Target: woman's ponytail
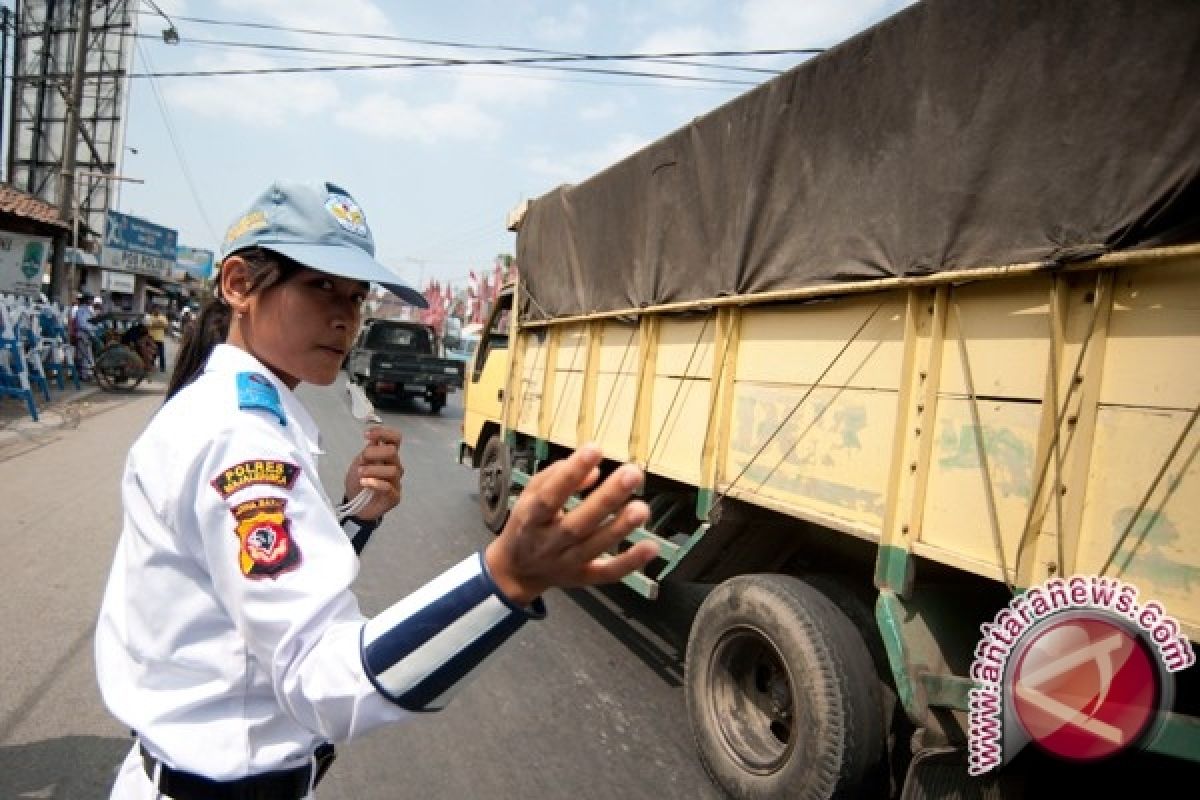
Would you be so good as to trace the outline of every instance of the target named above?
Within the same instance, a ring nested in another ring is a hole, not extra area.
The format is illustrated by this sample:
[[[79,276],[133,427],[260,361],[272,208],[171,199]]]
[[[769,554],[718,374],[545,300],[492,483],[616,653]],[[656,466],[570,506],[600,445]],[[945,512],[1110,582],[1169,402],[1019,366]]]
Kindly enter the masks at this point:
[[[220,296],[214,296],[206,304],[199,313],[193,325],[185,332],[167,388],[166,400],[170,400],[178,391],[194,380],[203,369],[209,357],[216,345],[226,340],[232,315],[232,311]]]
[[[227,340],[233,311],[220,294],[220,281],[218,276],[214,295],[202,309],[190,330],[184,335],[167,389],[166,401],[194,380],[203,370],[214,348]],[[249,267],[248,292],[253,293],[263,291],[288,280],[305,267],[279,253],[256,247],[235,252],[226,258],[236,256],[243,259]]]

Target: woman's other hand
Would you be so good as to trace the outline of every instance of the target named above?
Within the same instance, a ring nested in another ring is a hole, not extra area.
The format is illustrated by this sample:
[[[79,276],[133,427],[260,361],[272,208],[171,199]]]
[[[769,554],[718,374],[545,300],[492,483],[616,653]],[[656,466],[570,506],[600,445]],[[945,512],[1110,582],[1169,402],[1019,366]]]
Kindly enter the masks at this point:
[[[398,457],[401,434],[397,430],[382,426],[372,426],[363,433],[368,442],[350,464],[345,479],[345,493],[348,500],[354,498],[363,488],[372,490],[372,500],[355,515],[363,520],[377,520],[399,503],[401,498],[401,480],[405,470]]]

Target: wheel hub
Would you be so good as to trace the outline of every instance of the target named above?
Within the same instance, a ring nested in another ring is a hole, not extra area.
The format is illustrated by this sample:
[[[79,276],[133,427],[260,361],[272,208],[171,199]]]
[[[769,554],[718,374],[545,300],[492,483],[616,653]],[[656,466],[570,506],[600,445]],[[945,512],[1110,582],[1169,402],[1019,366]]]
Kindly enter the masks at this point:
[[[717,725],[730,755],[748,771],[759,774],[768,774],[782,767],[795,745],[794,712],[794,694],[790,676],[781,656],[768,639],[756,630],[746,628],[729,631],[713,652],[710,688]]]
[[[495,461],[485,465],[481,470],[481,487],[485,498],[491,506],[499,499],[499,486],[501,469]]]

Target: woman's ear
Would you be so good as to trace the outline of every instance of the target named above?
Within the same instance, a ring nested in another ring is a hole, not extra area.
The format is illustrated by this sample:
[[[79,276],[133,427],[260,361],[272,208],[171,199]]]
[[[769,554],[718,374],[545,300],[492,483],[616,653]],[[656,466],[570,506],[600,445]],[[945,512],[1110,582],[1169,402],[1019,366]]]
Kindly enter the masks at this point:
[[[220,281],[221,295],[229,306],[236,312],[245,312],[249,304],[251,293],[250,269],[249,265],[241,256],[233,255],[224,260],[220,267]]]

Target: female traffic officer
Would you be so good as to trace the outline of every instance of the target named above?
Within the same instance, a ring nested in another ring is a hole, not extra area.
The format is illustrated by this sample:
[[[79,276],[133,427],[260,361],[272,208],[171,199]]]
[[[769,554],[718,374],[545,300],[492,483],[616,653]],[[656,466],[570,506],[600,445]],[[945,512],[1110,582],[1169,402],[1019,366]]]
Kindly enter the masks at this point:
[[[163,406],[129,452],[122,487],[124,521],[96,632],[97,677],[108,708],[138,737],[116,779],[113,798],[252,798],[288,800],[311,797],[337,743],[419,712],[440,708],[484,660],[527,621],[545,615],[539,596],[547,589],[610,582],[650,561],[656,548],[643,542],[611,558],[606,552],[649,515],[645,504],[629,499],[642,479],[636,466],[621,466],[569,514],[560,510],[569,496],[598,482],[599,452],[591,445],[537,475],[522,494],[503,533],[491,543],[372,619],[363,617],[350,588],[358,569],[356,548],[400,498],[399,433],[376,426],[345,476],[347,497],[369,488],[372,500],[353,517],[340,516],[318,479],[319,433],[293,391],[299,383],[331,384],[358,329],[362,304],[371,281],[421,305],[422,297],[373,259],[374,243],[361,208],[338,186],[275,184],[234,223],[224,239],[216,298],[201,312],[194,335],[185,342]]]

